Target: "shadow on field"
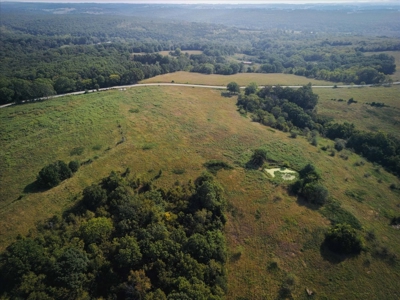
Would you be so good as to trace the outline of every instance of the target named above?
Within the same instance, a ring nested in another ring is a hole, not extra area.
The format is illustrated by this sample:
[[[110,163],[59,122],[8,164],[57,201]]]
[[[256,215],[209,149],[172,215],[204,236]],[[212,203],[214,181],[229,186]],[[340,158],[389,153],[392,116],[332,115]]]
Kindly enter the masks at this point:
[[[318,208],[322,207],[315,204],[313,204],[307,201],[302,197],[298,196],[296,201],[299,206],[303,206],[307,208],[316,211],[320,209]],[[288,194],[295,196],[295,194],[291,193]]]
[[[222,97],[231,98],[236,95],[229,92],[221,92],[221,95]]]
[[[340,255],[330,251],[324,240],[320,247],[320,253],[324,260],[328,261],[333,264],[338,264],[342,262],[347,259],[351,258],[352,257],[356,255]]]
[[[42,192],[48,190],[48,189],[42,187],[38,182],[39,181],[35,181],[25,186],[25,187],[23,191],[25,193],[35,193]]]

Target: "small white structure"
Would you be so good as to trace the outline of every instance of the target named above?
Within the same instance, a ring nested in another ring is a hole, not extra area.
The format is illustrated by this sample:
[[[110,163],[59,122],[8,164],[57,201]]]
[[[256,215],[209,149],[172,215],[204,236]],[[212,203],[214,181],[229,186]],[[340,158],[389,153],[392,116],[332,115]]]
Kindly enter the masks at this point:
[[[295,174],[298,172],[285,168],[273,168],[271,169],[264,169],[267,173],[273,177],[275,177],[275,172],[283,173],[281,174],[283,180],[292,180],[296,178]]]

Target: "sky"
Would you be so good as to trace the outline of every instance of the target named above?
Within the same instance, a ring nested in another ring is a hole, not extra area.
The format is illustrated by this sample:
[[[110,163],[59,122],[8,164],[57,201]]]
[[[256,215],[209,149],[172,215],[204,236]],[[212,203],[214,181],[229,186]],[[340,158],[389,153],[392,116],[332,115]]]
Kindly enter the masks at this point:
[[[375,3],[379,4],[388,3],[399,4],[399,0],[250,0],[246,1],[242,0],[117,0],[113,1],[107,0],[4,0],[11,2],[36,2],[59,3],[150,3],[179,4],[196,4],[200,3],[213,4],[263,4],[280,3],[284,4],[286,3],[295,4],[318,3]]]

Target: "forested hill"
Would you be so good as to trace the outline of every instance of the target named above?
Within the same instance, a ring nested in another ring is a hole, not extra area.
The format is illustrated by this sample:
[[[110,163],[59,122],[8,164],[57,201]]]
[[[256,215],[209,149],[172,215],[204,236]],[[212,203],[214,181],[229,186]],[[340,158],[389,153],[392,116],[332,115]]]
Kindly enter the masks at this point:
[[[391,51],[400,49],[398,38],[359,36],[366,29],[370,35],[377,29],[382,35],[388,30],[395,34],[400,32],[399,20],[391,19],[399,13],[391,9],[353,11],[348,8],[333,9],[295,9],[247,7],[240,10],[217,5],[213,10],[208,6],[153,5],[149,6],[137,5],[1,3],[0,43],[2,48],[0,52],[0,104],[18,102],[64,93],[136,83],[142,79],[182,70],[207,74],[219,74],[228,75],[247,72],[272,73],[285,73],[330,81],[360,84],[378,84],[390,82],[390,75],[396,71],[395,59],[387,54],[365,55],[366,51]],[[336,18],[334,23],[325,14],[329,11]],[[250,60],[252,66],[243,65],[243,60]],[[334,28],[338,33],[330,33],[329,28]],[[368,14],[377,14],[372,20]],[[195,49],[196,53],[185,53]],[[253,28],[265,28],[260,31]],[[337,34],[346,31],[345,35]]]
[[[108,299],[168,299],[222,299],[226,291],[226,276],[225,263],[227,258],[226,243],[222,233],[226,219],[224,212],[226,206],[222,188],[210,173],[205,173],[192,183],[176,185],[167,190],[154,188],[153,183],[130,177],[128,171],[121,175],[113,172],[99,184],[94,184],[84,189],[82,201],[64,214],[63,218],[55,217],[39,226],[37,236],[20,239],[11,245],[1,257],[0,273],[1,282],[0,293],[7,298],[44,299],[81,299],[85,298]]]

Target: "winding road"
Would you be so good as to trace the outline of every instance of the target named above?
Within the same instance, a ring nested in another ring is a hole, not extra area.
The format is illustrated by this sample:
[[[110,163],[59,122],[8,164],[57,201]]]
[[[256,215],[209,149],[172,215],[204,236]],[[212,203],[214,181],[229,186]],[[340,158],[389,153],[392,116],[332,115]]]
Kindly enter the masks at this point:
[[[139,87],[154,86],[170,86],[193,87],[199,88],[220,89],[227,89],[227,87],[225,86],[202,85],[196,84],[191,84],[169,83],[144,83],[142,84],[136,84],[121,86],[117,86],[105,88],[100,88],[98,91],[104,91],[115,89],[122,89]],[[70,93],[55,95],[43,98],[36,99],[33,101],[40,100],[45,100],[72,95],[77,95],[84,94],[86,91],[79,91]],[[366,85],[337,85],[336,88],[355,88],[368,87],[377,86],[372,84]],[[320,86],[314,86],[313,84],[312,88],[334,88],[334,85]],[[13,105],[17,103],[8,103],[0,106],[2,108],[8,107]],[[304,85],[297,85],[295,86],[282,86],[283,88],[287,87],[292,88],[298,88]],[[395,82],[391,85],[399,85],[400,82]],[[87,91],[89,92],[93,92],[97,91],[96,89]],[[259,86],[260,89],[266,86]],[[245,89],[244,85],[241,89]],[[27,101],[31,103],[31,100]]]

